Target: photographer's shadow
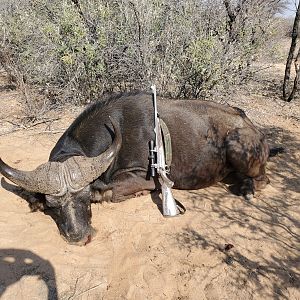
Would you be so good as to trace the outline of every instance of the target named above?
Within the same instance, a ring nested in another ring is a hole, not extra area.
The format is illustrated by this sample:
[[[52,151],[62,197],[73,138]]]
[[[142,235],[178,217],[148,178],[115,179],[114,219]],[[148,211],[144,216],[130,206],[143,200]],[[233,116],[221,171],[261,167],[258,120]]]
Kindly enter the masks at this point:
[[[47,300],[54,300],[58,299],[55,272],[53,267],[50,262],[44,259],[30,251],[18,249],[0,249],[0,298],[4,293],[9,286],[15,283],[20,280],[24,276],[38,276],[40,280],[43,280],[48,289],[47,296]]]

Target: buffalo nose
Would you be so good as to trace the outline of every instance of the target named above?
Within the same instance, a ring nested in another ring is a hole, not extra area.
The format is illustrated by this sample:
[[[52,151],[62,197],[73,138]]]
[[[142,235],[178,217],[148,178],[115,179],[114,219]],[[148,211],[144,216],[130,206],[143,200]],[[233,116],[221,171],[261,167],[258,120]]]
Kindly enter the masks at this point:
[[[72,233],[67,233],[66,235],[69,240],[72,241],[76,242],[81,240],[83,238],[83,234],[77,233],[70,232]]]
[[[69,243],[76,243],[82,241],[85,243],[91,238],[89,238],[90,234],[90,230],[88,229],[77,230],[68,228],[67,226],[62,226],[62,233]]]
[[[86,245],[91,242],[91,234],[81,235],[72,235],[72,234],[67,237],[68,244],[69,243],[75,245],[83,246]]]

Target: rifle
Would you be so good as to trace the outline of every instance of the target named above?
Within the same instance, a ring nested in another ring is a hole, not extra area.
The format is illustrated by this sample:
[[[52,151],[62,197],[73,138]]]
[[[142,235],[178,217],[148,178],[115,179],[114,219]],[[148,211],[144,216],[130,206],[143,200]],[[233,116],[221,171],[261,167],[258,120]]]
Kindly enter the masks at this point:
[[[151,86],[154,109],[154,121],[155,143],[152,139],[150,142],[150,157],[151,176],[154,177],[157,175],[161,178],[162,200],[162,209],[164,217],[172,217],[178,215],[180,212],[173,197],[171,189],[174,183],[166,176],[169,172],[169,166],[166,165],[165,159],[165,155],[163,139],[161,129],[161,122],[157,111],[156,90],[155,84]]]

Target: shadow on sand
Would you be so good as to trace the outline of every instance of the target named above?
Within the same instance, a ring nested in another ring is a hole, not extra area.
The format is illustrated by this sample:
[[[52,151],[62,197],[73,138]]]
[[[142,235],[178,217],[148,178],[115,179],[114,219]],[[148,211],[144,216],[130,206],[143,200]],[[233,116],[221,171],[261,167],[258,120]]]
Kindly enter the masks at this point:
[[[288,288],[296,290],[300,289],[300,209],[299,202],[300,184],[299,173],[300,169],[299,159],[300,139],[295,138],[289,131],[278,127],[271,127],[266,129],[267,137],[271,145],[280,145],[286,149],[285,153],[270,159],[267,168],[267,173],[271,181],[270,185],[255,198],[250,201],[246,201],[240,197],[233,198],[229,196],[228,192],[220,188],[217,192],[217,196],[209,192],[209,190],[189,191],[189,197],[193,204],[187,209],[196,211],[207,224],[200,227],[188,226],[181,232],[171,235],[174,239],[176,245],[181,248],[190,251],[198,249],[207,250],[214,253],[222,253],[223,261],[212,268],[219,268],[217,272],[224,269],[226,265],[231,270],[230,274],[233,278],[232,282],[238,289],[245,288],[247,281],[252,283],[251,291],[255,290],[261,296],[274,299],[290,299]],[[240,287],[241,277],[245,281],[245,286]],[[226,242],[231,243],[226,249]],[[266,288],[265,283],[267,283],[270,289]],[[226,241],[226,237],[233,240]]]
[[[47,299],[50,300],[54,300],[58,299],[57,293],[56,280],[55,272],[53,267],[50,262],[44,259],[30,251],[17,249],[0,249],[0,298],[4,293],[9,286],[15,283],[20,280],[24,276],[38,276],[40,280],[43,280],[46,285],[48,290]]]

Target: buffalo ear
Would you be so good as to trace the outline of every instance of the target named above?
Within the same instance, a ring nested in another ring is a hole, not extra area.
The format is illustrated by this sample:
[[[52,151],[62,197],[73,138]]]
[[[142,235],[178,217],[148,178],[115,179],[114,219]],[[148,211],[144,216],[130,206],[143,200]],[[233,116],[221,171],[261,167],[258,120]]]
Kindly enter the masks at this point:
[[[42,194],[34,193],[29,196],[29,200],[27,200],[29,205],[29,207],[31,210],[31,212],[34,212],[39,211],[44,212],[47,207],[45,201],[45,196]],[[28,193],[27,190],[26,193]]]

